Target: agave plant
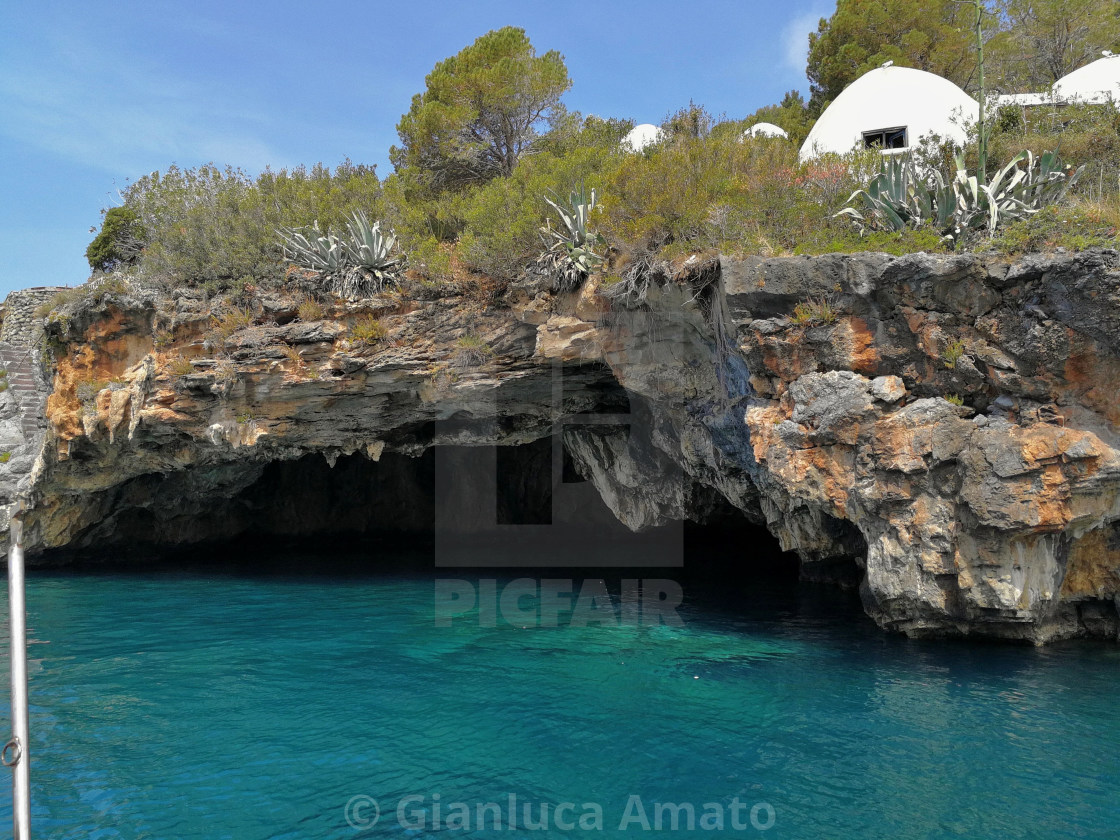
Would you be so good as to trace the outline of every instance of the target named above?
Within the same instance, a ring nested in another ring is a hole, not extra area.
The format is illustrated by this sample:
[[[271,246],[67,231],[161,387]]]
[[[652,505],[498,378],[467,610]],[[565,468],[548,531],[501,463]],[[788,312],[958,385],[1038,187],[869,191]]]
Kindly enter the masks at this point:
[[[337,237],[329,233],[325,235],[320,231],[317,220],[310,230],[310,238],[299,229],[291,228],[279,228],[277,232],[283,243],[284,257],[288,262],[328,275],[335,274],[345,268],[347,256],[345,246]]]
[[[596,253],[595,247],[605,244],[605,238],[589,229],[589,217],[597,202],[596,190],[592,189],[588,198],[582,186],[578,192],[572,191],[564,207],[546,196],[545,200],[559,215],[563,228],[554,230],[550,220],[540,230],[547,250],[537,261],[554,276],[556,289],[564,291],[574,289],[594,270],[603,263],[603,257]]]
[[[851,217],[862,229],[869,227],[882,230],[899,231],[908,226],[916,227],[931,221],[939,230],[949,226],[955,204],[952,185],[946,185],[939,172],[935,172],[932,186],[921,177],[912,161],[899,155],[882,159],[879,173],[873,177],[866,189],[857,190],[846,200],[849,204],[858,200],[863,206],[863,213],[853,207],[846,207],[834,215]]]
[[[370,223],[365,213],[359,210],[347,222],[348,240],[341,239],[332,233],[322,234],[317,221],[309,229],[280,228],[276,231],[283,243],[284,257],[288,262],[320,273],[326,280],[331,291],[348,298],[364,297],[382,290],[388,285],[397,282],[397,272],[402,262],[401,258],[392,254],[397,239],[391,231],[383,233],[380,222]]]
[[[871,181],[867,189],[856,190],[846,203],[860,202],[862,210],[849,206],[834,215],[851,217],[861,227],[897,231],[909,226],[917,227],[928,222],[949,239],[958,239],[969,230],[987,229],[991,236],[999,226],[1039,211],[1044,206],[1061,200],[1080,178],[1084,165],[1069,175],[1064,169],[1057,154],[1048,151],[1036,160],[1028,150],[1016,156],[985,185],[974,175],[969,175],[961,154],[956,157],[957,172],[953,181],[947,184],[939,172],[934,171],[929,182],[919,176],[912,162],[899,158],[884,159],[880,172]]]
[[[397,240],[393,232],[382,233],[380,220],[371,225],[364,211],[358,210],[346,224],[351,238],[344,246],[348,258],[357,266],[373,273],[383,280],[391,279],[392,272],[400,265],[402,259],[391,255]]]
[[[1071,167],[1064,167],[1057,152],[1046,151],[1038,158],[1038,167],[1036,171],[1033,155],[1027,151],[1027,178],[1021,189],[1021,200],[1034,210],[1038,210],[1047,205],[1061,201],[1076,184],[1085,170],[1087,164],[1083,164],[1071,173]]]
[[[966,228],[986,228],[992,236],[998,227],[1037,212],[1047,205],[1060,201],[1077,182],[1085,168],[1085,164],[1070,174],[1066,172],[1057,153],[1047,151],[1036,160],[1031,151],[1024,151],[1014,158],[994,176],[989,184],[980,184],[975,176],[968,175],[962,156],[956,158],[957,174],[954,184],[956,203],[954,215],[955,229],[957,235]],[[1018,166],[1025,161],[1025,169]]]

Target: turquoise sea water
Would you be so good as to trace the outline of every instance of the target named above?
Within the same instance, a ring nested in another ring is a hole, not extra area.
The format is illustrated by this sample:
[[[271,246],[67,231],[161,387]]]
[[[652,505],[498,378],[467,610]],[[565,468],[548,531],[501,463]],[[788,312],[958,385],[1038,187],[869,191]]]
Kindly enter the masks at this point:
[[[435,626],[432,574],[61,573],[31,570],[28,587],[33,749],[33,826],[38,837],[62,838],[640,837],[642,811],[653,829],[657,803],[691,803],[697,828],[656,832],[676,836],[730,835],[776,838],[1116,838],[1120,833],[1120,649],[1100,644],[1064,645],[1040,650],[996,645],[917,642],[883,635],[865,619],[850,594],[784,583],[685,583],[684,626],[479,626],[478,617]],[[478,828],[478,806],[493,802],[507,820],[511,794],[519,827],[548,807],[547,830],[493,829],[493,808]],[[699,817],[718,811],[724,816],[723,832],[702,829]],[[467,803],[470,828],[458,828],[451,805]],[[585,814],[592,829],[566,828]],[[397,804],[415,798],[398,821]],[[370,825],[376,798],[382,818]]]

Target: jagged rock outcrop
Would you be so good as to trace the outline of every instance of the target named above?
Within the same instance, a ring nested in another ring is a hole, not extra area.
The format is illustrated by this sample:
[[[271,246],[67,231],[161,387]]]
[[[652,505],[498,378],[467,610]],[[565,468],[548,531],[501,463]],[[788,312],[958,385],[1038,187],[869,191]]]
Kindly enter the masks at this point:
[[[725,281],[757,399],[746,415],[761,494],[775,510],[771,525],[786,545],[797,549],[808,528],[786,533],[791,510],[853,523],[866,543],[862,590],[868,611],[882,625],[912,633],[973,632],[1039,641],[1107,627],[1106,634],[1116,633],[1116,556],[1098,548],[1115,541],[1120,485],[1115,398],[1107,393],[1120,340],[1120,266],[1115,252],[1092,252],[1073,256],[1033,257],[1012,265],[973,256],[935,258],[922,255],[893,259],[875,255],[780,261],[752,260],[725,265]],[[828,318],[788,318],[797,301],[829,301]]]
[[[251,315],[233,324],[198,293],[109,295],[97,305],[71,306],[47,325],[58,351],[43,449],[23,488],[30,550],[142,538],[173,544],[240,532],[254,520],[279,530],[291,527],[296,497],[261,488],[328,480],[315,458],[337,470],[340,484],[379,496],[383,518],[404,524],[420,503],[404,463],[438,445],[523,444],[559,433],[568,458],[625,526],[642,529],[734,507],[799,554],[806,578],[858,580],[868,613],[882,626],[911,634],[974,634],[1041,641],[1084,634],[1116,637],[1120,626],[1120,414],[1114,383],[1120,380],[1120,256],[1100,250],[1003,261],[990,256],[862,255],[767,259],[689,258],[666,283],[653,284],[639,307],[610,306],[594,277],[579,292],[555,295],[530,277],[507,292],[504,305],[431,290],[327,307],[321,318],[296,319],[297,299],[277,293],[260,296]],[[299,512],[307,528],[375,525],[368,511],[340,513],[325,503]],[[387,334],[365,345],[354,338],[357,323],[378,316]],[[726,546],[749,562],[752,546]],[[376,481],[359,465],[378,462]]]

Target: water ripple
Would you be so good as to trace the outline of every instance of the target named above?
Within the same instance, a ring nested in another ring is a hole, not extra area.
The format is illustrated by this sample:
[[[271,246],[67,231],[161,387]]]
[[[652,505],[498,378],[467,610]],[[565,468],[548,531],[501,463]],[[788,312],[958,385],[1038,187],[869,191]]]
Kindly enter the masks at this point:
[[[33,817],[40,835],[63,838],[510,837],[508,830],[433,828],[435,793],[441,803],[528,802],[532,812],[564,802],[602,804],[605,836],[615,837],[629,795],[646,802],[771,803],[778,821],[764,837],[1112,838],[1120,815],[1120,723],[1115,713],[1120,657],[1114,648],[1081,645],[1046,649],[931,644],[884,637],[841,595],[798,603],[798,590],[781,593],[782,611],[766,606],[764,592],[707,610],[703,593],[690,593],[684,627],[482,628],[464,621],[445,629],[434,626],[431,578],[297,578],[184,575],[70,575],[35,573],[28,583],[32,647]],[[346,824],[345,805],[355,795],[373,796],[382,806],[382,822],[362,835]],[[395,823],[397,802],[418,794],[428,826],[405,830]],[[553,826],[547,837],[587,836]]]

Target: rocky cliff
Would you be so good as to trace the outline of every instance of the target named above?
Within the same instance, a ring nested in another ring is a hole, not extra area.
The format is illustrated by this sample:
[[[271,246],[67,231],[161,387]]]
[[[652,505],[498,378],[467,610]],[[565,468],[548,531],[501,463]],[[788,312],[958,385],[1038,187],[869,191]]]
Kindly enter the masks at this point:
[[[409,527],[438,507],[421,466],[436,446],[465,451],[483,444],[524,445],[559,436],[567,467],[585,477],[620,523],[636,531],[732,508],[768,528],[785,549],[798,552],[806,578],[858,580],[867,611],[883,627],[911,634],[973,634],[1040,641],[1086,634],[1116,638],[1120,628],[1120,403],[1120,257],[1112,250],[1004,261],[995,258],[865,255],[769,259],[693,258],[651,277],[642,294],[623,306],[593,278],[576,293],[555,294],[529,277],[495,300],[484,291],[425,286],[356,303],[330,303],[300,319],[296,296],[263,293],[234,318],[197,291],[132,291],[69,304],[50,316],[44,339],[53,352],[46,432],[33,439],[38,457],[25,473],[0,476],[7,502],[23,498],[29,551],[140,541],[178,544],[261,529],[282,532]],[[0,418],[37,412],[34,404],[0,403]],[[595,517],[592,505],[573,496],[573,507]],[[752,546],[725,546],[748,561]]]

